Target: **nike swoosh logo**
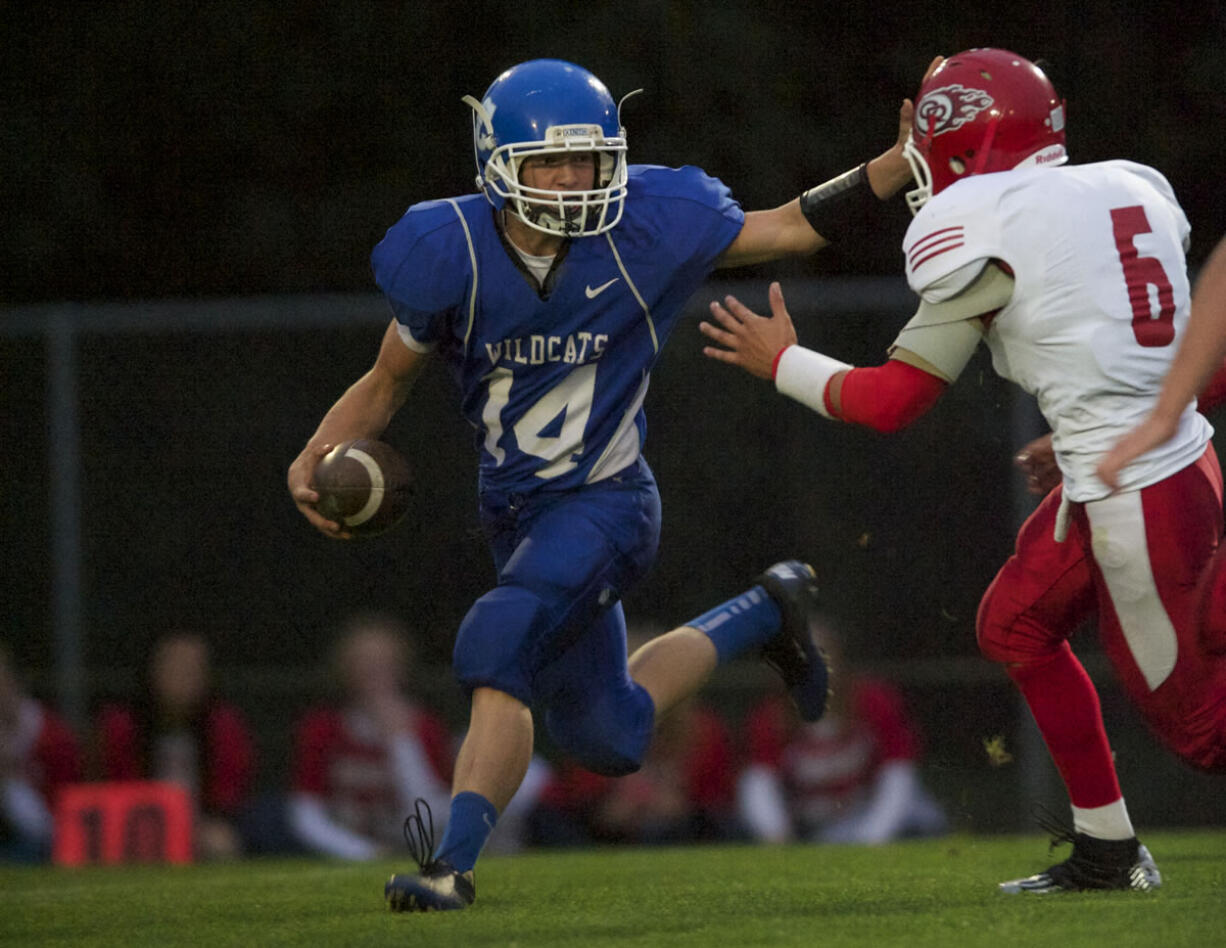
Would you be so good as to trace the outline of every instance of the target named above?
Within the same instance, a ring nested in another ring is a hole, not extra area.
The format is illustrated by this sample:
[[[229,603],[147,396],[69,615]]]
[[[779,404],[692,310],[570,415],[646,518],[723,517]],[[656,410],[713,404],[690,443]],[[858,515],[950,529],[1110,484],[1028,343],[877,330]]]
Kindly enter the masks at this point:
[[[614,283],[618,282],[619,278],[613,278],[613,279],[599,286],[594,288],[589,285],[585,288],[585,295],[589,300],[595,298]]]

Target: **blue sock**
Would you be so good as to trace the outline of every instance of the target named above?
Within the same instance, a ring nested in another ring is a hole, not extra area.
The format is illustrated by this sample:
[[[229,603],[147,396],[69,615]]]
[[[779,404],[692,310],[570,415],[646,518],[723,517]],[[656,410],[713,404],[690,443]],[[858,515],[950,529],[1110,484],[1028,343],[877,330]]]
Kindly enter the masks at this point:
[[[483,796],[477,792],[466,791],[458,794],[451,801],[449,820],[435,855],[436,859],[444,860],[459,872],[465,872],[472,869],[498,818],[497,809]]]
[[[765,643],[779,631],[782,619],[778,606],[762,587],[756,585],[745,593],[720,605],[685,624],[706,633],[716,647],[719,664],[723,664],[745,651]]]

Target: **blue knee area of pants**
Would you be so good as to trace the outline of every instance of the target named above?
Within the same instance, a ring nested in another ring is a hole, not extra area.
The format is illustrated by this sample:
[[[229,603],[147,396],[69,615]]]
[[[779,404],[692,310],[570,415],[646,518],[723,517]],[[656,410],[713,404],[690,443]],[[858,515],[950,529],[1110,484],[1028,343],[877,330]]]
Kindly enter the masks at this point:
[[[545,726],[552,739],[568,754],[589,770],[605,776],[622,776],[638,770],[651,739],[654,719],[654,704],[645,689],[627,678],[621,687],[591,693],[574,693],[570,700],[559,700],[551,703],[545,713]]]
[[[492,687],[511,695],[526,704],[532,704],[531,649],[526,647],[526,637],[546,623],[546,606],[538,595],[520,586],[500,585],[479,598],[470,609],[459,629],[453,652],[453,670],[458,681],[468,691],[480,686]]]

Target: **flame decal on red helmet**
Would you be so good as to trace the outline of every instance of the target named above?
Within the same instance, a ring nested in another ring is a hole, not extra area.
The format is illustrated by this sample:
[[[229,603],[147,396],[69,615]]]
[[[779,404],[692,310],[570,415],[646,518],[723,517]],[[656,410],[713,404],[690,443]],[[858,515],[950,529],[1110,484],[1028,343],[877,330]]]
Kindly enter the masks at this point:
[[[994,99],[986,92],[980,89],[968,88],[960,84],[952,84],[926,92],[915,110],[915,121],[916,129],[922,139],[927,140],[942,133],[958,129],[994,104]]]
[[[946,59],[928,78],[917,96],[912,136],[904,143],[904,153],[918,185],[905,196],[912,211],[918,211],[930,198],[956,182],[972,176],[1032,166],[1058,164],[1066,160],[1063,104],[1043,71],[1032,62],[1008,50],[984,48],[967,50]]]

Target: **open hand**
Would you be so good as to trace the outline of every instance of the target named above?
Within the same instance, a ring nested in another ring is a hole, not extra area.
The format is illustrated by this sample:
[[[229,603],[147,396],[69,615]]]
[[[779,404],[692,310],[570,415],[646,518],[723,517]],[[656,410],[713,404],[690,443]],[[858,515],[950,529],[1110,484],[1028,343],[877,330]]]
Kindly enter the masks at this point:
[[[785,304],[780,284],[772,281],[769,292],[772,317],[759,316],[731,295],[725,297],[724,304],[714,300],[709,307],[717,325],[703,320],[698,328],[709,338],[721,346],[705,346],[702,353],[716,360],[739,366],[757,377],[772,380],[775,361],[780,351],[797,342],[795,329]]]

